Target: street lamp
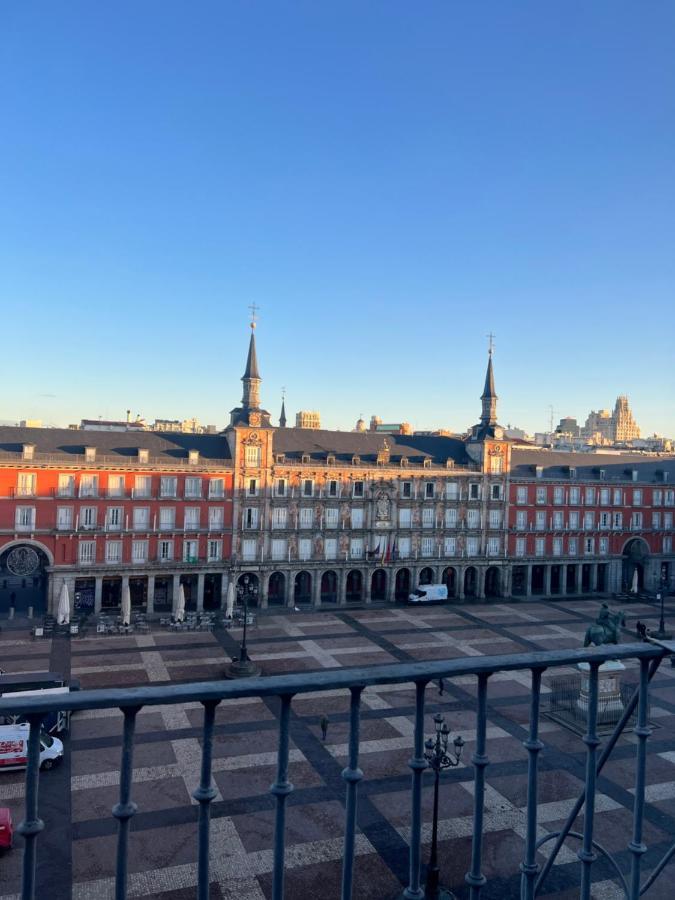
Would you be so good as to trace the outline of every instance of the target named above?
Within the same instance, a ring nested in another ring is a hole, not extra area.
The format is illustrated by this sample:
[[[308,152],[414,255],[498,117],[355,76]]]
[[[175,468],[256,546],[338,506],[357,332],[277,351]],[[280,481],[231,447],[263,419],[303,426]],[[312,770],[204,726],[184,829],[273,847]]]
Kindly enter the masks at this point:
[[[664,612],[664,601],[667,584],[667,578],[664,573],[661,576],[661,589],[659,593],[657,593],[657,600],[660,600],[660,621],[658,630],[650,635],[658,640],[670,640],[672,637],[672,633],[666,631],[665,627]]]
[[[227,671],[227,677],[232,678],[253,677],[261,674],[261,669],[252,661],[248,655],[246,640],[248,619],[248,603],[250,598],[257,594],[257,588],[248,575],[244,575],[242,584],[237,585],[237,595],[243,606],[243,634],[238,658],[234,658]]]
[[[464,742],[461,736],[456,736],[453,742],[454,750],[451,757],[448,753],[449,729],[441,713],[436,713],[434,717],[435,731],[435,738],[428,738],[425,742],[424,756],[429,766],[434,772],[434,789],[432,838],[430,854],[425,883],[425,900],[456,900],[455,895],[438,885],[440,874],[437,858],[439,782],[441,771],[446,768],[455,767],[459,764]]]

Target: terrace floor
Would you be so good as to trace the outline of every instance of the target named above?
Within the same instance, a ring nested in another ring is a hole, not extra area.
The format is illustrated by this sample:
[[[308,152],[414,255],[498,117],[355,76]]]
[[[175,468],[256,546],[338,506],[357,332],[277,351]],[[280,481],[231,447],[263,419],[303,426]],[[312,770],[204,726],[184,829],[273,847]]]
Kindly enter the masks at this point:
[[[587,624],[597,616],[599,600],[571,600],[459,605],[426,608],[353,609],[261,616],[249,635],[249,654],[270,674],[396,662],[580,647]],[[38,898],[45,900],[112,898],[117,822],[109,813],[118,798],[122,714],[103,710],[74,715],[63,764],[40,778],[40,813],[47,826],[38,841]],[[197,806],[190,796],[199,780],[201,709],[194,705],[142,709],[137,721],[133,798],[138,805],[129,845],[129,896],[181,900],[196,896]],[[274,802],[268,790],[275,776],[278,701],[245,698],[218,707],[213,769],[218,796],[212,805],[212,899],[264,900],[271,896]],[[295,788],[287,803],[286,898],[339,898],[345,787],[341,773],[347,762],[349,692],[300,695],[292,702],[290,776]],[[395,897],[407,880],[414,686],[391,685],[365,689],[362,701],[359,802],[354,895],[359,900]],[[30,640],[27,630],[13,629],[0,633],[0,666],[8,672],[53,670],[80,679],[82,688],[160,684],[220,678],[241,632],[171,634],[159,629],[147,635]],[[518,898],[519,866],[524,850],[527,754],[523,746],[528,719],[529,673],[495,674],[489,681],[488,765],[483,870],[488,879],[483,898]],[[461,766],[442,774],[439,836],[442,883],[466,898],[465,874],[469,867],[472,815],[475,678],[448,681],[441,696],[435,684],[427,689],[427,731],[433,732],[432,714],[443,712],[454,736],[459,731],[467,742]],[[644,872],[648,873],[672,842],[675,828],[675,670],[665,661],[652,682],[650,715],[655,728],[649,743]],[[542,834],[560,827],[584,783],[585,746],[579,737],[543,717],[539,785],[539,821]],[[630,730],[620,739],[598,782],[595,837],[629,868],[635,739]],[[578,897],[578,844],[570,842],[560,855],[542,895],[552,900]],[[0,900],[18,897],[22,852],[18,835],[14,851],[0,857]],[[0,774],[0,805],[10,806],[16,825],[23,816],[23,772]],[[595,863],[594,898],[622,897],[605,861]],[[658,615],[651,605],[623,604],[629,627],[639,618],[655,629]],[[672,898],[672,872],[666,871],[645,896],[652,900]],[[427,860],[432,797],[430,777],[424,792],[423,860]],[[323,714],[330,719],[325,743],[318,723]],[[629,664],[623,680],[635,682],[638,666]],[[557,671],[544,674],[544,698],[548,681]]]

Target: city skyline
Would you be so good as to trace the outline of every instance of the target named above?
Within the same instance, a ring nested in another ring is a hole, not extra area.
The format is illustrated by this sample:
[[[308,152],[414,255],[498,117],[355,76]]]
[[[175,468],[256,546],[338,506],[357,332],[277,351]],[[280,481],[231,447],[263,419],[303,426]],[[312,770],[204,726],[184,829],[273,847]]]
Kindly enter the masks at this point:
[[[176,2],[163,5],[163,15],[122,3],[112,10],[75,2],[59,12],[41,2],[4,12],[0,40],[0,94],[8,129],[0,148],[0,291],[9,335],[1,367],[7,390],[0,418],[62,424],[88,417],[120,418],[128,407],[147,416],[191,418],[223,426],[237,401],[248,304],[259,304],[264,403],[276,419],[284,385],[289,410],[317,409],[326,428],[351,428],[359,414],[462,432],[475,420],[489,330],[497,333],[495,363],[502,421],[533,432],[547,428],[552,404],[557,419],[611,406],[617,395],[627,394],[643,433],[675,434],[674,385],[667,334],[673,329],[675,158],[675,63],[668,38],[675,24],[673,6],[657,3],[642,17],[626,2],[552,8],[526,1],[515,10],[493,2],[472,10],[431,2],[425,15],[345,4],[346,14],[303,2],[260,13],[245,3],[205,3],[198,18]]]

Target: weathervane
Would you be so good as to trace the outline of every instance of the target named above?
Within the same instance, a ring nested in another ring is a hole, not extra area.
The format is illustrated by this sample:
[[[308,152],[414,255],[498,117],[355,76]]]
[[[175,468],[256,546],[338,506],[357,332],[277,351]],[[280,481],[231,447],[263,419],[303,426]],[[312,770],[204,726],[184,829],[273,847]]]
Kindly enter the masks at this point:
[[[250,326],[253,331],[256,327],[256,313],[260,308],[254,302],[248,307],[251,312],[251,321]]]
[[[490,332],[487,336],[489,340],[489,355],[491,356],[493,355],[494,343],[493,339],[494,339],[496,335],[494,333]]]

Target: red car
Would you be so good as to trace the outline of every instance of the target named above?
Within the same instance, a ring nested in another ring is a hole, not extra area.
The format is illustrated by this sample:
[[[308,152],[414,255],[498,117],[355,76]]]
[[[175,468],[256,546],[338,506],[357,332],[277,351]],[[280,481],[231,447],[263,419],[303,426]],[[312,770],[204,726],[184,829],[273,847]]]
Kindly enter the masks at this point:
[[[0,850],[12,848],[13,840],[13,825],[10,810],[7,808],[0,807]]]

